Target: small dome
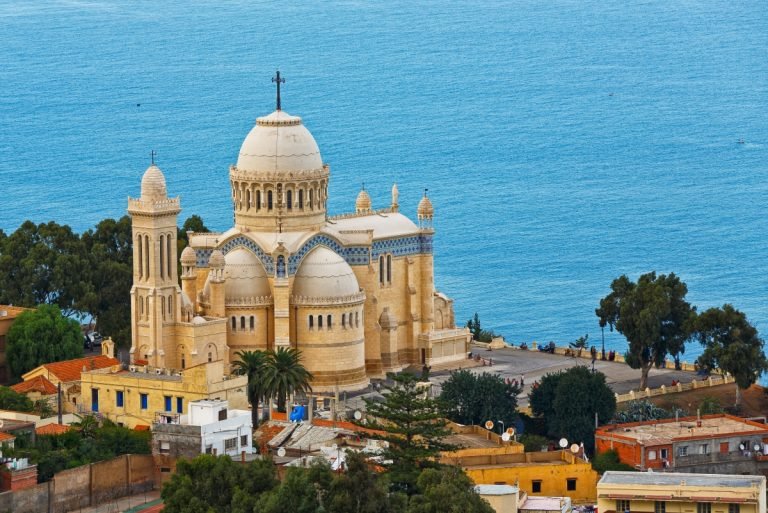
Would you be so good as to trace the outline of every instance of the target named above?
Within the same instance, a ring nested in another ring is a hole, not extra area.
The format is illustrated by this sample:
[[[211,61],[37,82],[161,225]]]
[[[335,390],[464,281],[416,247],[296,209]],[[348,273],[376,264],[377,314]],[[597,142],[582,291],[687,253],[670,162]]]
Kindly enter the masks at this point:
[[[395,329],[399,326],[395,317],[391,312],[388,307],[384,307],[379,319],[379,325],[383,328],[391,329]]]
[[[428,197],[425,195],[421,200],[418,205],[417,210],[417,214],[419,218],[432,218],[434,213],[434,209],[432,204]]]
[[[193,324],[198,325],[206,323],[206,321],[203,317],[199,316],[195,316],[192,321]]]
[[[364,189],[360,191],[357,197],[355,205],[356,211],[358,213],[369,213],[372,208],[372,202],[370,197],[368,193]]]
[[[343,258],[325,246],[318,246],[309,253],[302,261],[296,273],[293,288],[293,296],[317,298],[322,297],[345,297],[360,293],[360,288],[354,272]]]
[[[225,264],[225,258],[221,251],[217,250],[214,250],[211,255],[209,261],[209,265],[211,268],[218,269],[224,268]]]
[[[246,137],[241,147],[236,166],[239,171],[294,171],[319,169],[323,167],[322,159],[315,139],[303,124],[300,117],[292,116],[280,109],[267,116],[258,118],[256,124]]]
[[[225,258],[226,264],[224,273],[226,278],[225,285],[225,297],[227,302],[234,300],[240,300],[263,296],[270,296],[271,292],[267,275],[261,263],[256,255],[247,249],[241,247],[228,252]]]
[[[182,265],[190,266],[194,266],[196,263],[196,254],[194,250],[188,245],[182,252],[181,257],[181,261]]]
[[[145,201],[154,201],[167,199],[167,193],[165,177],[161,171],[156,165],[152,164],[145,172],[142,178],[141,185],[141,199]]]

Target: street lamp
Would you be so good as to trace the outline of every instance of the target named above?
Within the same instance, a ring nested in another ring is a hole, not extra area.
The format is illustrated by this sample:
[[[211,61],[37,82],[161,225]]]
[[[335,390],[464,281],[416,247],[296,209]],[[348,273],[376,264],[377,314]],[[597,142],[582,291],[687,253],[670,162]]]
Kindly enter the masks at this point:
[[[500,434],[503,434],[504,430],[505,424],[502,420],[498,420],[497,423],[500,423],[502,426],[502,431],[501,429]]]

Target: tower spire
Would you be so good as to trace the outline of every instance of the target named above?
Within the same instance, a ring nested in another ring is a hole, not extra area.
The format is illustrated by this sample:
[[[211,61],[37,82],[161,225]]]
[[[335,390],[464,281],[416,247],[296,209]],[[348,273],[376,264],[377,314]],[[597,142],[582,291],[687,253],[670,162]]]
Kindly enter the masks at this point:
[[[276,107],[279,112],[281,109],[281,103],[280,84],[285,82],[285,78],[281,78],[279,70],[276,71],[276,76],[272,78],[272,82],[276,84]]]

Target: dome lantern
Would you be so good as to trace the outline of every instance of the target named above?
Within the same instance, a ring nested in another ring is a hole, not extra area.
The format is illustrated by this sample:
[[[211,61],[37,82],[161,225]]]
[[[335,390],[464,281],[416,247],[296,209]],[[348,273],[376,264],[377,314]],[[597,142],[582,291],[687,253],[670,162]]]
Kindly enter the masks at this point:
[[[365,189],[363,184],[363,186],[357,197],[355,205],[355,209],[357,214],[367,214],[371,213],[372,209],[372,202],[370,196]]]
[[[423,228],[431,228],[434,214],[434,208],[432,204],[427,195],[427,189],[425,189],[424,196],[420,201],[417,208],[417,217],[419,222],[419,226]]]

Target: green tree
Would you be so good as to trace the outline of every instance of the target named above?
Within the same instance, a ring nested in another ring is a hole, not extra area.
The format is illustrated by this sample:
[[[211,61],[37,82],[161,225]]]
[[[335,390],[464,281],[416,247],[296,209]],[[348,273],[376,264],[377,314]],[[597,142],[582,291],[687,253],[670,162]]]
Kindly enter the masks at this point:
[[[511,426],[517,418],[517,395],[520,391],[519,387],[507,383],[499,375],[486,373],[476,374],[466,370],[451,372],[450,378],[442,386],[442,390],[439,399],[445,416],[455,422],[467,425],[481,425],[488,420],[495,422],[502,421],[505,426]]]
[[[277,398],[279,412],[286,412],[286,401],[288,396],[297,393],[305,393],[311,391],[310,383],[313,377],[301,362],[301,352],[294,348],[280,347],[268,353],[264,374],[264,389],[269,397]]]
[[[118,220],[106,219],[97,224],[95,229],[83,233],[82,238],[91,260],[91,273],[92,293],[87,298],[85,308],[96,321],[97,330],[110,337],[120,346],[125,347],[130,345],[131,338],[130,327],[131,310],[130,297],[133,275],[133,252],[131,220],[129,216],[124,216]]]
[[[36,310],[23,312],[16,320],[8,332],[6,354],[8,363],[13,379],[19,379],[25,373],[42,364],[81,357],[83,353],[82,337],[78,323],[71,319],[65,318],[58,307],[54,305],[41,305]]]
[[[283,481],[280,486],[262,496],[254,510],[263,513],[282,513],[286,512],[299,513],[314,513],[319,510],[322,491],[315,484],[312,480],[313,474],[306,469],[300,468],[289,468]]]
[[[234,354],[237,358],[233,363],[234,374],[247,376],[247,396],[252,409],[251,413],[254,430],[259,424],[258,410],[260,402],[264,399],[266,394],[265,379],[265,375],[267,364],[267,353],[262,351],[239,351]]]
[[[757,329],[747,320],[746,315],[728,303],[719,308],[711,308],[698,315],[695,321],[695,336],[705,348],[697,361],[701,367],[720,370],[733,376],[737,385],[735,404],[738,408],[740,401],[740,391],[748,388],[757,381],[762,373],[768,370],[768,361],[763,351],[764,342],[758,335]]]
[[[494,509],[481,497],[475,492],[474,484],[459,467],[452,467],[447,466],[437,469],[426,469],[422,471],[417,480],[417,486],[420,493],[410,498],[406,513],[493,513]]]
[[[472,335],[474,340],[479,340],[482,331],[479,316],[476,311],[473,318],[469,319],[466,326],[470,331]]]
[[[80,238],[67,226],[59,225],[53,222],[37,225],[27,220],[11,236],[0,238],[0,304],[12,304],[20,306],[33,307],[44,303],[57,305],[68,316],[84,311],[83,302],[92,292],[90,277],[90,262],[85,246]]]
[[[233,462],[228,456],[201,455],[191,460],[182,459],[178,461],[176,472],[164,485],[161,493],[164,503],[164,513],[187,513],[191,512],[216,513],[241,513],[255,511],[255,505],[262,494],[274,488],[277,484],[274,465],[270,460],[258,460],[247,465]]]
[[[530,402],[533,413],[544,417],[547,427],[548,435],[553,438],[564,437],[574,443],[583,442],[587,451],[592,452],[594,448],[595,414],[600,424],[604,424],[612,419],[616,409],[615,395],[606,383],[605,375],[599,372],[592,372],[585,366],[577,366],[566,370],[545,375],[538,387],[534,388],[530,395]],[[545,403],[547,397],[552,397],[551,402]]]
[[[539,435],[526,433],[519,438],[519,442],[523,444],[525,452],[540,452],[542,448],[548,445],[549,441],[546,437]]]
[[[673,273],[657,276],[654,271],[640,276],[636,284],[623,274],[611,283],[611,293],[602,299],[596,312],[601,327],[609,326],[612,331],[614,327],[629,341],[629,349],[626,355],[626,362],[630,367],[641,370],[640,390],[647,387],[649,372],[652,366],[660,367],[668,354],[675,356],[684,352],[686,342],[691,336],[691,321],[695,316],[695,310],[685,299],[688,287]]]
[[[365,399],[367,414],[365,427],[372,429],[383,431],[382,439],[389,443],[382,454],[393,491],[402,491],[410,495],[417,493],[416,481],[422,468],[437,467],[437,459],[440,452],[454,450],[454,446],[443,440],[450,434],[437,402],[427,396],[424,390],[417,387],[417,378],[409,372],[390,376],[395,382],[384,393],[384,400],[380,402]]]
[[[365,454],[349,451],[346,456],[346,471],[335,477],[328,488],[328,492],[324,499],[325,508],[330,513],[390,513],[392,509],[386,479],[375,474],[366,461]]]
[[[618,453],[616,450],[611,449],[598,454],[593,458],[592,465],[594,470],[601,474],[607,471],[635,471],[636,469],[630,465],[621,462],[619,458]]]
[[[34,411],[34,404],[26,395],[18,393],[9,387],[0,386],[0,409],[21,412],[30,412]]]

